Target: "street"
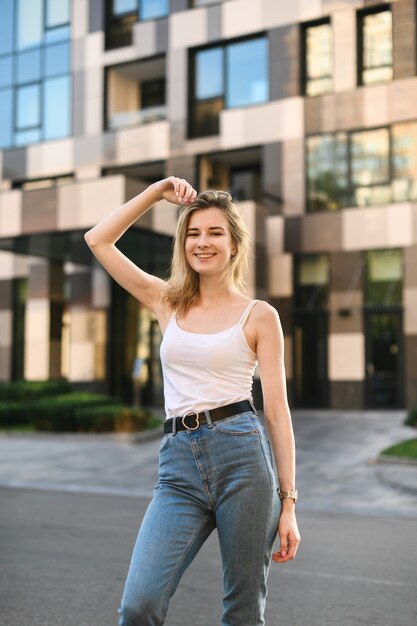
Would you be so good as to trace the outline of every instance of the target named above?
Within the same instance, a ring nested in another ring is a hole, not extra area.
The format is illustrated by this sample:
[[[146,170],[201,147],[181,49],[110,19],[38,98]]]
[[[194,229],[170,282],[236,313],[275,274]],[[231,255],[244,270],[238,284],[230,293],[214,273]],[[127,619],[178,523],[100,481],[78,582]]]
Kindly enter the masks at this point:
[[[157,440],[135,444],[118,437],[34,436],[0,437],[0,601],[2,626],[106,626],[117,624],[117,610],[133,544],[156,477]],[[385,440],[409,435],[410,429],[403,428],[401,415],[383,414],[378,421],[373,415],[307,415],[294,414],[298,456],[297,482],[301,498],[296,509],[302,540],[296,560],[283,565],[271,564],[266,622],[270,626],[346,626],[351,625],[414,626],[417,621],[416,570],[417,492],[417,467],[387,466],[375,463],[375,455]],[[166,626],[218,626],[220,622],[222,589],[221,561],[216,536],[214,532],[186,573],[170,605]]]

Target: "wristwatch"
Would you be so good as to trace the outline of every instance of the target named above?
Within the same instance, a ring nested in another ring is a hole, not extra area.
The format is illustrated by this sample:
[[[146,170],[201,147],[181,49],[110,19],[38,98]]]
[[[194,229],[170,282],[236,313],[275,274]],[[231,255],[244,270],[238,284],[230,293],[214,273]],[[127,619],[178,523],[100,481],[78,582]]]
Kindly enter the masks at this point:
[[[296,503],[298,499],[298,493],[297,489],[286,491],[279,489],[279,496],[281,501],[285,498],[290,498],[294,500],[294,503]]]

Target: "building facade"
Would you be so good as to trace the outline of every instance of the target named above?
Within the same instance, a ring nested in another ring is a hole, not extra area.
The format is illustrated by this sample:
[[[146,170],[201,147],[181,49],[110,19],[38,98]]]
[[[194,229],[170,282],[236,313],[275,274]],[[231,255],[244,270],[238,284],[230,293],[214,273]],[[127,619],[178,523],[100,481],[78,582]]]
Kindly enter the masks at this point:
[[[154,181],[169,175],[187,178],[197,189],[230,188],[254,236],[247,295],[268,300],[279,311],[285,336],[285,356],[290,401],[293,407],[390,408],[417,405],[417,13],[415,0],[377,2],[365,0],[91,0],[2,0],[0,7],[0,355],[0,380],[68,378],[75,386],[106,391],[129,401],[132,397],[132,371],[139,369],[144,403],[162,404],[162,382],[159,361],[160,330],[154,316],[115,284],[95,262],[82,235],[102,217]],[[167,274],[177,208],[161,201],[124,235],[117,245],[142,268],[164,278]]]

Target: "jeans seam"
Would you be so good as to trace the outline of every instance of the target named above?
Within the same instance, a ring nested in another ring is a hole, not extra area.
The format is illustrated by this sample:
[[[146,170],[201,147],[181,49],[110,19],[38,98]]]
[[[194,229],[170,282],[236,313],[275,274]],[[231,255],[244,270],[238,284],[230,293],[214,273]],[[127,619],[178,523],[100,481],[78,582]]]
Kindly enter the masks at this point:
[[[210,519],[210,516],[207,516],[202,522],[195,532],[188,544],[187,544],[179,561],[175,570],[172,575],[167,588],[167,591],[163,599],[161,615],[161,620],[165,620],[167,614],[169,601],[170,599],[173,586],[173,582],[181,567],[189,551],[195,542],[200,532]]]
[[[261,439],[261,436],[257,428],[257,433],[259,440],[263,457],[267,468],[268,474],[268,478],[270,486],[270,493],[268,513],[268,517],[271,518],[272,507],[273,503],[274,491],[274,487],[267,459],[266,459],[264,450]],[[258,624],[259,616],[259,602],[256,603],[255,610],[255,624]],[[265,558],[266,548],[268,537],[268,533],[266,528],[265,532],[265,536],[263,552],[263,559]],[[264,566],[264,562],[262,560],[262,565],[259,576],[257,588],[260,590],[262,574]]]

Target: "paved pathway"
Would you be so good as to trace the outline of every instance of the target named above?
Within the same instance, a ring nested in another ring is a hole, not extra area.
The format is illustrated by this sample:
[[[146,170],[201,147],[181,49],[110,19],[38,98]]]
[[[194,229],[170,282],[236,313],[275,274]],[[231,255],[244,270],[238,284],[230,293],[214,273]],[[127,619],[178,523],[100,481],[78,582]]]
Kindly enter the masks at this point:
[[[376,462],[379,451],[389,445],[416,435],[416,430],[403,426],[404,412],[367,413],[307,412],[293,412],[293,417],[297,448],[297,484],[300,494],[299,509],[318,510],[384,515],[417,516],[417,466],[382,464]],[[158,439],[135,444],[128,437],[106,436],[50,435],[2,435],[0,439],[0,486],[51,489],[67,491],[150,497],[156,478],[157,468]]]

